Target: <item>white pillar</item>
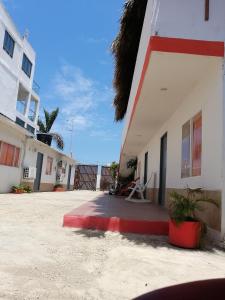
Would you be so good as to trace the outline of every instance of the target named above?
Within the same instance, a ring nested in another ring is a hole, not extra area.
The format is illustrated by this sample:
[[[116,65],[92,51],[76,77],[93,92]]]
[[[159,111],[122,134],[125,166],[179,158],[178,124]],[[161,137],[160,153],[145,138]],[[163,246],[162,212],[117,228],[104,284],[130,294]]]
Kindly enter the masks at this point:
[[[223,90],[222,99],[223,103],[222,116],[223,123],[222,134],[222,140],[223,138],[222,145],[223,149],[222,150],[222,187],[221,206],[221,239],[224,240],[225,238],[225,82],[224,63],[223,65],[223,74],[222,72],[223,80]]]

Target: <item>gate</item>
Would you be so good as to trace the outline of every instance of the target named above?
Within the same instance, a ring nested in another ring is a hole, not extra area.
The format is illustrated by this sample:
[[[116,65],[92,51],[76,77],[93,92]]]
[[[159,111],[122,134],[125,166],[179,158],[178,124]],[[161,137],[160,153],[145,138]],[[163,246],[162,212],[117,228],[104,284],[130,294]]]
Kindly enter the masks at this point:
[[[102,191],[109,190],[113,183],[113,179],[111,174],[110,167],[104,166],[101,167],[101,172],[100,189]]]
[[[76,190],[91,190],[95,191],[96,189],[97,180],[98,166],[96,165],[79,165],[76,167],[75,176],[75,180],[74,185]]]

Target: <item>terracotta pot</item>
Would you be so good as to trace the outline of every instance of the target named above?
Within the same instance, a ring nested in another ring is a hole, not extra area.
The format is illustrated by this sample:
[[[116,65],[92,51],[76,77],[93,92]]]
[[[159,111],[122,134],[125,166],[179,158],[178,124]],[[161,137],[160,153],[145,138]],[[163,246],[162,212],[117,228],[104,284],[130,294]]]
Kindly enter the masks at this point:
[[[15,190],[11,193],[17,194],[21,194],[25,192],[22,190],[16,189],[18,190]]]
[[[52,190],[55,192],[63,192],[66,190],[62,187],[56,187]]]
[[[201,231],[201,223],[196,221],[190,221],[184,222],[177,224],[174,220],[170,220],[169,225],[169,241],[172,245],[179,246],[179,247],[192,249],[199,248],[200,243]]]

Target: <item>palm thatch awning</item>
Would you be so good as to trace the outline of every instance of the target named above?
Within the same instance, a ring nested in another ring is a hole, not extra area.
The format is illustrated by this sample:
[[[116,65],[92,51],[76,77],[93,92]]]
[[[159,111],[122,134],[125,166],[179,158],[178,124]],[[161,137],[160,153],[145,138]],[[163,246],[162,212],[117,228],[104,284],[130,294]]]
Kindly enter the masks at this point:
[[[129,98],[133,76],[139,45],[145,13],[147,4],[147,0],[127,0],[124,6],[123,14],[120,21],[120,30],[117,36],[112,45],[112,52],[115,58],[115,65],[114,82],[113,82],[116,93],[114,100],[115,114],[115,120],[119,121],[123,119],[126,113]]]

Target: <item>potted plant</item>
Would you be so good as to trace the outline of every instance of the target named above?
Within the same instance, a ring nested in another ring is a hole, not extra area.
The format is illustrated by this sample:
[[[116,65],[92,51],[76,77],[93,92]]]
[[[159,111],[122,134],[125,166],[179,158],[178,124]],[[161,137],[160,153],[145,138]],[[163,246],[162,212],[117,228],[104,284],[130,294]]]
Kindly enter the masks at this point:
[[[218,206],[217,200],[209,199],[204,197],[203,192],[201,188],[194,189],[186,188],[186,195],[180,194],[174,191],[170,195],[171,200],[170,205],[170,211],[171,219],[169,223],[169,242],[174,245],[185,248],[198,248],[200,245],[200,241],[204,226],[203,222],[199,220],[196,216],[196,212],[204,210],[200,204],[206,202]]]
[[[24,192],[27,193],[31,193],[32,191],[31,187],[27,185],[24,185],[23,188]]]
[[[118,175],[119,165],[117,162],[113,161],[110,166],[110,171],[113,182],[113,183],[109,191],[109,195],[110,194],[112,195],[116,193],[116,188]]]
[[[42,142],[50,146],[51,146],[52,140],[54,140],[58,149],[63,150],[64,146],[64,142],[62,136],[59,134],[55,132],[52,132],[51,129],[57,117],[59,112],[59,107],[51,112],[48,112],[48,111],[44,109],[44,120],[38,119],[39,132],[37,135],[37,139]]]
[[[12,193],[16,194],[20,194],[24,193],[24,189],[22,185],[20,184],[18,185],[16,185],[12,186]]]
[[[62,184],[55,184],[54,188],[53,189],[54,192],[61,192],[65,191],[65,190]]]

